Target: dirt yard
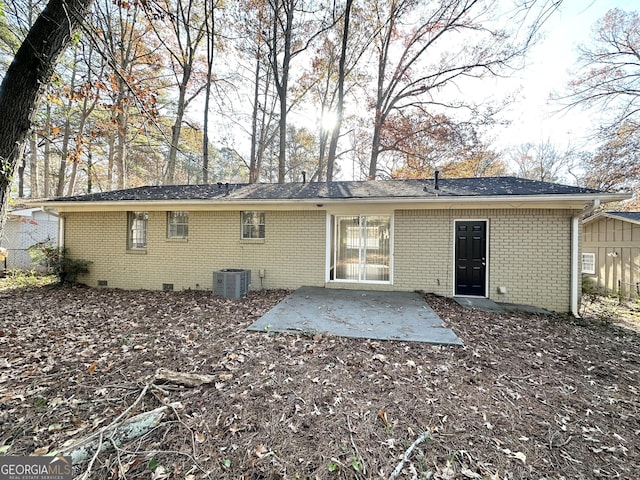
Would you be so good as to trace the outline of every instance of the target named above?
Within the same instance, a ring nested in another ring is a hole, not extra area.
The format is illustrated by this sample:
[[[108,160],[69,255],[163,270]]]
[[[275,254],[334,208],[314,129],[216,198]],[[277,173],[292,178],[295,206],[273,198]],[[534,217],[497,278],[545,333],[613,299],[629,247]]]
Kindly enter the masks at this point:
[[[98,479],[336,479],[340,478],[529,479],[637,479],[640,471],[640,334],[605,322],[525,315],[480,313],[463,309],[447,299],[426,295],[427,302],[464,341],[465,347],[442,347],[413,343],[363,341],[326,336],[322,332],[293,335],[245,332],[246,327],[287,294],[283,291],[253,292],[237,302],[202,292],[133,292],[88,288],[34,287],[0,291],[0,454],[18,455],[69,452],[72,444],[95,433],[96,445],[107,446],[124,431],[121,423],[132,416],[164,407],[158,424],[145,434],[80,462],[76,474]],[[161,380],[167,372],[202,374],[203,385],[187,386],[179,379]]]
[[[621,299],[611,296],[584,296],[581,309],[581,315],[590,320],[614,324],[640,333],[640,300],[635,300]]]

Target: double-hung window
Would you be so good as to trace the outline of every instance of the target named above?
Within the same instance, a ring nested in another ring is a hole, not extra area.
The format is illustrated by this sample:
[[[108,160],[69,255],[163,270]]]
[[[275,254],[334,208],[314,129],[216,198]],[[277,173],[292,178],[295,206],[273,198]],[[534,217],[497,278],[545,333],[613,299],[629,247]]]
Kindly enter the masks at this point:
[[[242,239],[265,239],[265,212],[249,211],[244,211],[241,215],[241,221],[242,231],[241,233]]]
[[[582,273],[587,274],[595,274],[595,253],[582,253]]]
[[[188,234],[189,212],[185,211],[171,211],[167,213],[167,237],[171,239],[188,239]]]
[[[128,212],[128,249],[135,250],[146,249],[147,245],[147,234],[148,212]]]

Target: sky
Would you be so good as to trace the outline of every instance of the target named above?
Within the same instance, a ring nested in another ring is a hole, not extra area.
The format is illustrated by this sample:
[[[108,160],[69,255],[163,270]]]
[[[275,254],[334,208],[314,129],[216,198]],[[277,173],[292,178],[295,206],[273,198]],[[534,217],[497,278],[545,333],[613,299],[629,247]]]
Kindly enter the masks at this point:
[[[590,126],[598,125],[602,112],[596,109],[585,111],[578,109],[559,111],[561,106],[556,102],[549,102],[550,95],[565,93],[567,84],[571,77],[571,71],[577,69],[578,45],[589,42],[594,24],[609,10],[616,7],[628,11],[636,11],[640,9],[639,0],[564,0],[559,11],[555,12],[544,29],[546,34],[543,40],[531,50],[526,68],[508,80],[496,82],[495,88],[520,90],[518,101],[508,109],[506,116],[512,123],[495,141],[502,147],[530,142],[536,144],[550,139],[561,151],[568,147],[581,148],[588,144]]]
[[[527,67],[505,79],[484,79],[482,85],[474,84],[462,93],[466,96],[478,95],[474,102],[481,102],[485,99],[498,102],[511,92],[516,99],[503,113],[502,118],[511,123],[506,127],[492,127],[486,140],[499,152],[527,143],[537,144],[551,141],[558,151],[562,152],[570,148],[580,150],[589,148],[589,133],[601,123],[602,113],[595,109],[586,112],[578,108],[561,112],[561,104],[550,100],[550,96],[564,93],[573,71],[577,71],[578,45],[590,43],[594,25],[609,10],[616,7],[628,11],[640,11],[640,0],[563,0],[559,10],[554,12],[543,28],[543,38],[532,48],[527,56]],[[318,125],[320,114],[315,111],[291,112],[289,119],[292,123],[314,131]],[[355,175],[351,161],[346,161],[339,176],[348,179]],[[346,104],[347,110],[358,106]],[[564,181],[574,181],[570,176]]]

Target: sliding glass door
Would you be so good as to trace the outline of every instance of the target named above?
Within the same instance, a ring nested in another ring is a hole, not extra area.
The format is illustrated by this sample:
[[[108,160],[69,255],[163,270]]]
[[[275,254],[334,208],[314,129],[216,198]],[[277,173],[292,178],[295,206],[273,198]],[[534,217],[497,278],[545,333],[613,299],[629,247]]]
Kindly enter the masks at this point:
[[[333,220],[333,238],[331,279],[356,282],[390,282],[390,246],[391,216],[385,215],[357,216],[336,216]]]

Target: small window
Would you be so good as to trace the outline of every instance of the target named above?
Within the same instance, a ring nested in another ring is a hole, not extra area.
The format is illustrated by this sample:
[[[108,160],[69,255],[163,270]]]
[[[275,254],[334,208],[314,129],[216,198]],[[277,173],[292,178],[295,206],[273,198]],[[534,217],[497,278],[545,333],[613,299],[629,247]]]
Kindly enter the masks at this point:
[[[265,239],[265,216],[264,212],[257,212],[249,211],[247,212],[242,212],[241,218],[242,224],[242,239]]]
[[[188,229],[189,213],[185,211],[172,211],[167,213],[167,238],[175,238],[184,239],[188,238]]]
[[[128,212],[128,249],[145,249],[147,246],[147,234],[148,212]]]
[[[582,273],[589,274],[595,274],[595,253],[582,253]]]

